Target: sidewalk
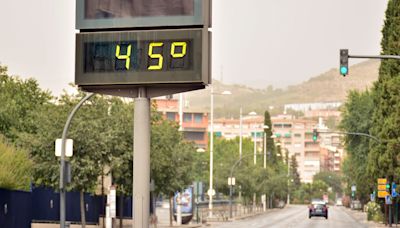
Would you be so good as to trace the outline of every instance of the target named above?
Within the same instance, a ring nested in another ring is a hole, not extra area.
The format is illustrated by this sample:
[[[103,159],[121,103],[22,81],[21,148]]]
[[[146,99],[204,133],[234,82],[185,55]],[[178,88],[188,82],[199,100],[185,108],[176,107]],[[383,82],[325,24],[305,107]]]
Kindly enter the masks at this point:
[[[360,210],[351,210],[350,208],[342,207],[344,211],[354,219],[370,228],[381,228],[386,226],[382,223],[377,223],[372,221],[368,221],[367,218],[367,213]],[[394,227],[395,227],[394,223],[393,226]]]

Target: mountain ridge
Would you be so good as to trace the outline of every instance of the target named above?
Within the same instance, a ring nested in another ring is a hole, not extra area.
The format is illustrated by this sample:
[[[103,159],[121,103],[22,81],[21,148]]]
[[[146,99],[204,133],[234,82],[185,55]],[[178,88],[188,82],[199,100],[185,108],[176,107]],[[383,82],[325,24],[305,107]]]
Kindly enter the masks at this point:
[[[215,100],[214,105],[217,116],[233,116],[228,113],[237,113],[241,106],[245,113],[252,111],[256,111],[258,113],[262,113],[271,106],[275,107],[278,111],[283,110],[284,104],[303,103],[330,102],[345,102],[347,94],[350,90],[354,90],[363,91],[372,87],[374,82],[378,79],[380,62],[379,60],[369,60],[350,66],[349,73],[346,77],[341,76],[338,69],[331,69],[319,75],[313,77],[308,80],[296,85],[291,85],[284,89],[274,88],[266,84],[265,89],[258,89],[239,84],[224,84],[217,80],[213,80],[213,86],[216,93],[224,91],[231,91],[232,95],[228,96],[215,96]],[[185,94],[186,99],[190,102],[190,107],[198,108],[209,109],[210,105],[210,87],[203,90],[195,91]]]

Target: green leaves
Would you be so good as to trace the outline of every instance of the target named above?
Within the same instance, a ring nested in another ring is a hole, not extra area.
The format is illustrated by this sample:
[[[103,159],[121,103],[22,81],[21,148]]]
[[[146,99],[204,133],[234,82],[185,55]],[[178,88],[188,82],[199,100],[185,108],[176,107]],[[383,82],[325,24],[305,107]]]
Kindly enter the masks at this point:
[[[32,163],[29,158],[27,151],[21,149],[17,149],[7,143],[3,136],[0,135],[0,188],[15,190],[23,190],[28,191],[30,188],[32,167]]]

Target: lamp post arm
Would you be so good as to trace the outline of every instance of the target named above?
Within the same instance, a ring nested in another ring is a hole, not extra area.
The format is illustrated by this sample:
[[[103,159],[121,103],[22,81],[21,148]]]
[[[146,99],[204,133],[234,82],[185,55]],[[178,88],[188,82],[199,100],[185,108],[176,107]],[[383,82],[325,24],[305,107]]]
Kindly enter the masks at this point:
[[[378,142],[379,143],[383,142],[382,141],[382,140],[372,135],[364,133],[356,132],[347,132],[331,131],[324,132],[326,131],[322,132],[318,132],[319,134],[326,133],[333,133],[345,135],[351,135],[364,136],[372,139]]]
[[[66,183],[65,176],[65,151],[67,134],[69,129],[70,124],[75,114],[83,104],[86,101],[91,98],[94,94],[95,93],[88,93],[74,108],[69,115],[63,130],[62,137],[61,159],[60,160],[60,214],[60,226],[61,228],[65,228],[66,214],[66,200],[65,187]]]

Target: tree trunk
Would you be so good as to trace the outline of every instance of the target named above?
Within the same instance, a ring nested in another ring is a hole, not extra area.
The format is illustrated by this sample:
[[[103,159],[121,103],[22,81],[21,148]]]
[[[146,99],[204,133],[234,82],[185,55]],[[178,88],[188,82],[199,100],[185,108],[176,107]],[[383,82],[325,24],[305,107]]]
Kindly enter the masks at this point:
[[[173,195],[170,195],[169,201],[170,209],[170,226],[173,226]]]
[[[82,228],[85,228],[86,226],[85,210],[84,194],[84,192],[82,191],[80,191],[80,206],[81,216],[81,220]]]
[[[120,204],[119,202],[120,211],[119,209],[120,215],[120,228],[123,228],[123,219],[124,205],[123,206],[124,200],[124,195],[125,194],[121,193],[120,198]]]

